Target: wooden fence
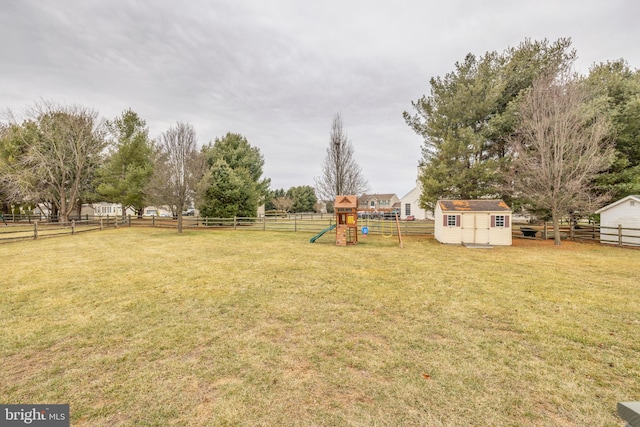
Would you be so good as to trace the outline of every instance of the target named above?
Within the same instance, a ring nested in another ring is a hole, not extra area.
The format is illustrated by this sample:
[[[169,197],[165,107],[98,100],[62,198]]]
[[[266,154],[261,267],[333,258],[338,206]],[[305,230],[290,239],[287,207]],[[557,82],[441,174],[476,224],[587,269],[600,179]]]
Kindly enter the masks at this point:
[[[244,231],[273,231],[317,233],[335,223],[335,215],[293,215],[285,217],[254,217],[215,218],[183,216],[183,229],[230,229]],[[396,221],[390,220],[365,218],[358,220],[359,231],[362,232],[362,227],[366,228],[369,234],[390,236],[397,235]],[[400,232],[404,235],[433,235],[433,221],[400,221]],[[156,227],[177,228],[177,220],[172,218],[154,217],[131,218],[128,224],[134,227]]]
[[[19,216],[5,216],[7,227],[0,226],[0,242],[30,239],[60,235],[70,235],[81,232],[121,226],[132,227],[146,227],[177,228],[177,220],[173,218],[153,216],[149,217],[84,217],[66,224],[58,223],[48,219],[25,215]],[[183,216],[183,229],[221,229],[247,231],[277,231],[315,234],[335,224],[335,216],[331,214],[291,214],[286,216],[215,218]],[[640,228],[607,227],[591,224],[562,224],[560,228],[561,238],[565,240],[597,242],[621,246],[640,247]],[[367,230],[369,235],[397,236],[397,226],[394,220],[362,218],[358,220],[359,233]],[[546,239],[554,239],[553,226],[549,223],[538,225],[516,224],[512,226],[513,238]],[[407,236],[413,235],[432,236],[434,232],[434,222],[428,220],[406,221],[400,220],[399,225],[401,234]]]
[[[7,222],[6,224],[0,224],[0,243],[12,242],[26,240],[72,235],[89,231],[102,230],[106,228],[117,228],[123,221],[113,216],[112,218],[102,218],[86,220],[73,220],[67,223],[52,222],[35,220],[34,217],[28,220]]]
[[[13,214],[9,213],[7,214],[3,214],[4,224],[28,223],[30,224],[34,222],[57,222],[57,217],[51,215],[37,214]],[[77,215],[74,217],[70,217],[69,220],[84,221],[94,220],[100,217],[93,217],[86,215],[79,217]],[[113,219],[113,215],[111,218]]]
[[[566,240],[581,241],[589,241],[620,246],[636,247],[640,247],[640,229],[636,228],[623,228],[620,224],[616,227],[607,227],[595,224],[564,224],[559,227],[561,238]],[[553,226],[549,223],[545,223],[537,226],[513,224],[513,236],[519,238],[554,239],[554,231]]]
[[[324,217],[318,215],[278,217],[267,217],[251,218],[243,217],[225,218],[183,217],[183,229],[222,229],[276,231],[317,233],[335,223],[335,216],[325,214]],[[607,227],[590,224],[564,224],[559,227],[562,240],[601,242],[622,246],[640,246],[640,229],[616,227]],[[554,230],[550,222],[538,225],[513,224],[513,238],[554,239]],[[397,236],[397,226],[394,220],[365,218],[357,220],[360,234],[365,227],[370,235]],[[399,221],[400,234],[408,236],[415,235],[434,236],[434,221],[425,221]],[[132,226],[177,228],[177,221],[171,218],[149,217],[129,219],[128,225]]]

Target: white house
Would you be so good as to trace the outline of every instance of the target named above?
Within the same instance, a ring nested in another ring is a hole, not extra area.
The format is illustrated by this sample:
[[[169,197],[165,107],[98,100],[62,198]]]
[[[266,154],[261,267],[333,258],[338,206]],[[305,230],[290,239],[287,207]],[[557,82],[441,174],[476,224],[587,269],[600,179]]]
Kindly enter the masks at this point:
[[[442,243],[457,244],[477,244],[504,245],[508,246],[512,244],[512,231],[511,222],[512,210],[503,200],[439,200],[436,204],[434,226],[434,237]]]
[[[420,207],[420,198],[422,191],[419,184],[415,187],[408,193],[400,199],[401,211],[401,219],[405,219],[409,216],[412,216],[416,219],[429,219],[431,213]]]
[[[144,208],[143,216],[147,216],[173,217],[173,214],[170,207],[165,205],[166,206],[148,206]]]
[[[358,197],[358,211],[363,212],[367,212],[371,214],[378,214],[391,213],[395,210],[399,209],[399,199],[396,194],[363,194]]]
[[[96,216],[98,217],[102,217],[111,216],[109,217],[122,216],[123,214],[123,209],[121,203],[97,202],[99,203],[83,204],[81,207],[81,217],[88,216],[92,217]],[[128,207],[125,212],[125,215],[135,215],[135,212],[132,208]]]
[[[420,199],[422,192],[422,188],[419,177],[420,177],[421,169],[419,166],[418,171],[418,177],[416,180],[416,186],[404,196],[400,200],[400,204],[401,208],[400,213],[400,218],[405,220],[408,216],[412,216],[416,219],[433,219],[432,211],[427,211],[420,207]]]
[[[601,243],[619,243],[618,227],[622,227],[622,243],[631,244],[635,245],[640,244],[640,195],[629,195],[598,210],[594,213],[600,214],[600,239]]]

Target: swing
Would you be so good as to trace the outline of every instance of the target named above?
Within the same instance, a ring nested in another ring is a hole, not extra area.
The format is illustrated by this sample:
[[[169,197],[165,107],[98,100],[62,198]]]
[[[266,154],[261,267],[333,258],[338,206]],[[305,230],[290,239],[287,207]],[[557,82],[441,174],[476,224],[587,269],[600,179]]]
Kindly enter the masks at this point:
[[[390,225],[389,228],[389,235],[385,234],[385,225],[386,221],[383,216],[382,220],[381,218],[382,223],[381,228],[381,233],[383,237],[388,238],[392,237],[393,235],[393,230]]]

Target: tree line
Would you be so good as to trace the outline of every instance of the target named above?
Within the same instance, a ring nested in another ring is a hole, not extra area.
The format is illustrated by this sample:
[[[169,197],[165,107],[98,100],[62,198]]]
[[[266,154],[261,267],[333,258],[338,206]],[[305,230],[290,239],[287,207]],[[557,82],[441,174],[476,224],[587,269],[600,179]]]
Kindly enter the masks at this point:
[[[450,73],[430,79],[430,93],[411,103],[414,111],[402,113],[407,124],[423,138],[420,175],[422,208],[433,210],[438,199],[503,198],[516,211],[524,209],[540,217],[553,219],[555,226],[562,217],[587,215],[608,201],[640,192],[640,71],[631,69],[623,59],[593,65],[585,77],[572,71],[577,55],[568,38],[551,42],[526,40],[516,47],[477,56],[469,53]],[[182,210],[195,204],[208,217],[254,216],[260,203],[268,210],[299,212],[330,208],[336,196],[344,194],[362,195],[369,186],[355,158],[353,145],[345,132],[341,114],[334,115],[321,173],[312,186],[270,190],[270,179],[263,177],[264,156],[240,134],[229,133],[198,148],[195,130],[189,123],[175,123],[156,140],[150,139],[146,122],[130,109],[111,121],[101,120],[96,112],[83,106],[65,106],[44,102],[34,105],[21,120],[10,114],[0,125],[0,198],[5,214],[10,204],[31,208],[42,202],[63,221],[84,203],[108,201],[133,209],[140,215],[146,205],[170,205],[181,224]]]
[[[161,134],[157,140],[151,140],[146,122],[130,109],[111,121],[100,120],[96,111],[80,106],[65,106],[43,101],[28,110],[24,119],[20,120],[11,114],[0,126],[0,196],[5,214],[11,204],[30,210],[43,203],[61,222],[67,222],[72,211],[80,212],[81,204],[103,201],[122,204],[123,210],[131,208],[140,216],[147,205],[168,205],[178,219],[178,230],[182,230],[182,213],[186,209],[196,203],[203,215],[212,217],[255,216],[258,206],[267,197],[270,180],[262,177],[264,160],[258,148],[254,147],[240,134],[230,133],[198,148],[194,127],[187,123],[177,123]]]
[[[149,130],[144,120],[130,108],[113,120],[101,120],[96,111],[77,105],[68,106],[42,101],[29,109],[21,119],[10,113],[0,125],[0,199],[3,213],[8,213],[10,206],[30,211],[40,204],[46,206],[54,218],[67,223],[72,212],[80,212],[83,203],[108,202],[120,204],[124,212],[130,208],[141,217],[146,205],[169,206],[178,220],[178,229],[182,231],[182,216],[185,209],[195,205],[203,216],[225,218],[234,216],[255,217],[259,205],[264,203],[267,210],[282,210],[288,212],[311,212],[326,207],[318,201],[315,188],[307,185],[275,190],[270,189],[270,179],[263,177],[264,158],[259,149],[251,145],[242,134],[229,133],[198,148],[195,130],[190,123],[176,123],[154,140],[149,137]],[[329,202],[344,190],[352,191],[340,176],[354,176],[349,166],[353,166],[353,147],[343,134],[335,135],[334,128],[327,155],[339,154],[339,162],[327,163],[325,176],[335,175],[333,181],[343,183],[323,193]],[[333,125],[341,127],[341,115],[336,115]]]
[[[130,209],[141,217],[146,206],[169,206],[178,220],[178,230],[182,232],[182,215],[187,208],[197,207],[202,216],[225,218],[237,216],[254,217],[260,204],[265,204],[266,209],[294,212],[318,211],[326,206],[318,201],[315,188],[307,185],[275,190],[270,189],[270,179],[263,177],[264,158],[259,149],[251,145],[243,135],[231,132],[198,148],[196,132],[191,124],[178,122],[152,141],[146,122],[130,108],[112,120],[101,120],[96,111],[77,105],[68,106],[43,101],[29,109],[21,119],[10,113],[0,125],[0,199],[3,213],[8,213],[10,206],[31,212],[37,205],[44,205],[60,222],[68,222],[73,211],[80,213],[83,203],[108,202],[120,204],[124,212]],[[328,163],[326,174],[352,174],[342,163],[353,165],[353,147],[344,134],[333,135],[328,153],[340,153],[340,162]],[[333,186],[334,194],[325,191],[328,203],[347,186]],[[340,115],[335,115],[334,126],[341,125]]]
[[[479,57],[469,54],[448,74],[430,79],[431,92],[412,103],[413,113],[404,112],[405,122],[423,138],[420,181],[422,187],[421,204],[425,209],[433,209],[438,199],[503,198],[517,211],[521,209],[553,220],[556,231],[560,218],[586,216],[610,200],[640,193],[640,71],[631,69],[623,59],[593,65],[586,77],[573,71],[576,55],[569,39],[560,39],[554,42],[526,40],[516,47],[500,52],[488,52]],[[560,244],[560,235],[556,234],[556,243]]]

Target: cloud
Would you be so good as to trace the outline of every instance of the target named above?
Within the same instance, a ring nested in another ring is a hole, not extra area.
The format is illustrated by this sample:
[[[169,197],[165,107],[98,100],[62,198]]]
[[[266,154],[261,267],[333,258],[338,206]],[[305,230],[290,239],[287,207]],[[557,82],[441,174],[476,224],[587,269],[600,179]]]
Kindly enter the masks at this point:
[[[633,1],[488,1],[481,3],[454,1],[438,3],[409,0],[397,2],[374,0],[300,2],[295,0],[249,1],[100,1],[96,0],[43,2],[25,0],[5,2],[0,19],[0,53],[0,97],[5,107],[20,109],[42,98],[87,105],[110,119],[130,107],[146,120],[154,137],[177,121],[192,122],[203,144],[230,131],[243,134],[266,158],[265,172],[276,188],[313,184],[313,177],[319,176],[333,116],[341,111],[345,128],[355,146],[355,158],[361,165],[373,192],[405,194],[415,183],[421,140],[403,123],[402,112],[411,109],[411,101],[429,92],[429,78],[445,74],[469,52],[478,55],[516,45],[528,37],[533,39],[571,37],[580,57],[578,65],[584,73],[592,63],[623,57],[635,68],[640,64],[640,55],[635,46],[640,37],[640,28],[634,22],[640,7]]]

